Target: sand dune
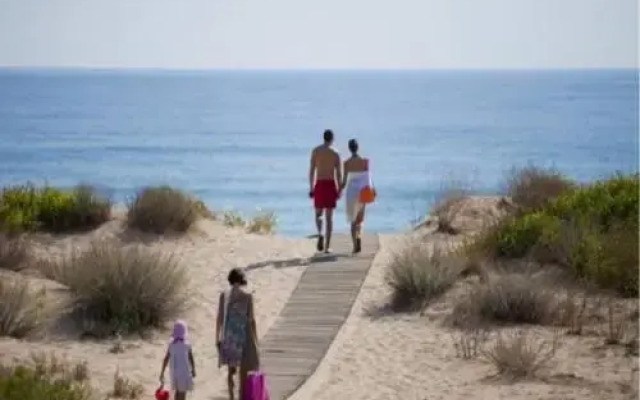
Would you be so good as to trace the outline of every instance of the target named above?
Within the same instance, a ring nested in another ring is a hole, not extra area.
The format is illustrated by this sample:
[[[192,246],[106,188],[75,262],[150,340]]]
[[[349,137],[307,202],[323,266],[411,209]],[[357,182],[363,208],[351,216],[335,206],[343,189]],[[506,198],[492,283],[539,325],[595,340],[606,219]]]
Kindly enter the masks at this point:
[[[595,335],[575,336],[563,335],[561,347],[544,378],[510,383],[494,378],[493,366],[480,359],[466,361],[456,357],[453,331],[442,323],[452,308],[453,300],[469,284],[463,280],[422,314],[390,314],[385,307],[389,293],[384,281],[390,256],[412,235],[429,245],[451,240],[450,236],[434,233],[432,227],[418,230],[410,234],[381,236],[381,247],[349,317],[315,374],[293,395],[292,400],[377,400],[400,399],[406,400],[509,399],[535,400],[542,399],[628,399],[631,395],[626,391],[633,376],[637,377],[637,357],[625,357],[623,347],[603,346],[603,338]],[[215,312],[219,292],[225,287],[226,274],[231,267],[249,267],[250,290],[256,293],[258,325],[261,336],[269,329],[294,288],[304,268],[305,260],[314,253],[313,242],[247,234],[241,230],[226,228],[215,222],[201,221],[193,232],[180,239],[149,240],[143,236],[136,238],[152,248],[176,254],[189,271],[192,280],[191,291],[192,306],[184,317],[189,322],[198,368],[195,391],[190,398],[196,400],[225,399],[224,371],[218,369],[213,337]],[[117,368],[125,375],[144,384],[148,399],[157,384],[157,376],[169,331],[154,333],[150,338],[124,341],[125,353],[110,354],[113,341],[102,342],[80,341],[76,338],[52,335],[33,342],[0,339],[0,353],[3,358],[26,357],[33,351],[54,351],[71,359],[89,361],[93,384],[107,392]],[[39,257],[57,257],[74,248],[85,246],[92,240],[114,239],[125,235],[120,221],[114,221],[90,234],[54,238],[43,236],[37,240],[36,253]],[[485,198],[477,204],[489,205],[493,211],[483,214],[468,207],[463,215],[475,229],[483,225],[483,215],[493,218],[498,212],[495,202]],[[553,332],[545,328],[528,328],[541,338],[550,338]]]
[[[149,236],[139,235],[144,245],[159,251],[172,252],[188,270],[191,278],[191,306],[184,316],[188,322],[199,374],[193,399],[210,399],[214,394],[224,393],[223,371],[217,368],[217,357],[215,349],[215,315],[219,294],[226,286],[226,275],[232,267],[242,267],[267,260],[284,261],[293,259],[294,263],[279,263],[259,266],[248,271],[249,290],[256,293],[256,308],[258,328],[260,335],[267,331],[294,288],[304,268],[294,260],[303,260],[314,254],[314,244],[308,240],[291,240],[282,238],[247,234],[242,229],[232,229],[210,221],[200,221],[196,229],[183,238],[151,240]],[[111,354],[114,341],[80,341],[77,336],[70,336],[51,334],[43,339],[28,341],[20,341],[4,338],[0,338],[0,354],[3,359],[28,358],[31,352],[53,351],[74,361],[88,360],[93,384],[103,391],[108,391],[112,385],[114,372],[119,369],[122,374],[143,384],[146,391],[145,398],[150,398],[157,385],[161,361],[170,332],[155,332],[149,339],[124,340],[125,353]],[[91,240],[110,240],[126,234],[120,221],[112,221],[90,234],[55,237],[44,235],[37,237],[34,252],[38,257],[58,257],[70,250],[88,245]],[[43,284],[42,280],[34,280],[34,287]],[[47,283],[48,288],[55,287],[56,283]]]

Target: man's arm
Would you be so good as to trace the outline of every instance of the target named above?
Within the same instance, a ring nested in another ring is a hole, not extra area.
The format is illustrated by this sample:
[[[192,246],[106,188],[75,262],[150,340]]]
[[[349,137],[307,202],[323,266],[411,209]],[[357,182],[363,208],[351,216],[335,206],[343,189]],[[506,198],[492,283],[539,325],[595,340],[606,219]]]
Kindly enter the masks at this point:
[[[316,159],[316,152],[317,151],[313,150],[310,158],[309,175],[309,190],[310,194],[313,192],[315,176],[316,162],[315,157]]]
[[[343,174],[342,179],[340,182],[340,186],[339,190],[340,192],[343,191],[346,185],[346,182],[348,173],[346,165],[348,165],[347,164],[346,160],[343,166]]]
[[[336,153],[335,170],[336,180],[337,184],[341,185],[342,179],[342,168],[341,161],[340,157],[338,153]],[[340,190],[341,186],[338,186],[338,190]]]

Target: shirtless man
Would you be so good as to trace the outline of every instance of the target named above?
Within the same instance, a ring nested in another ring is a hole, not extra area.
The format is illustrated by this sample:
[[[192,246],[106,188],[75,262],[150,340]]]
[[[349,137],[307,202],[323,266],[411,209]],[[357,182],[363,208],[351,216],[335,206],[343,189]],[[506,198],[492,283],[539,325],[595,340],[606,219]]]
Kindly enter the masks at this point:
[[[316,226],[318,234],[317,249],[319,251],[329,252],[333,223],[332,217],[339,195],[339,184],[342,180],[340,155],[332,148],[334,137],[332,130],[325,130],[323,135],[324,143],[313,149],[310,160],[309,177],[309,182],[310,190],[309,195],[314,201]],[[326,219],[326,243],[322,234],[322,216],[324,212]]]

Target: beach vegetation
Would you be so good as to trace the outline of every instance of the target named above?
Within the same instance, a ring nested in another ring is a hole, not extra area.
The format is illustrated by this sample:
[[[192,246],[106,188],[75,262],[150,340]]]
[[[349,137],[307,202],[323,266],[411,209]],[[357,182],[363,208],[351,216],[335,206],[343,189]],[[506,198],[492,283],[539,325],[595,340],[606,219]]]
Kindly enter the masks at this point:
[[[99,194],[96,189],[88,185],[80,185],[70,190],[64,190],[49,186],[39,187],[29,184],[5,187],[0,194],[0,229],[7,232],[44,231],[56,233],[91,230],[109,220],[111,215],[111,203],[109,199]]]
[[[539,208],[514,214],[497,223],[478,238],[473,247],[490,257],[506,259],[529,258],[543,264],[553,263],[564,267],[580,278],[584,278],[606,289],[613,289],[626,296],[638,296],[638,219],[639,183],[637,175],[617,175],[613,178],[578,187],[565,191]]]
[[[17,364],[0,364],[0,398],[4,400],[95,400],[96,392],[88,385],[88,370],[86,362],[72,364],[60,359],[54,354],[49,355],[43,354],[33,354],[31,363]]]
[[[213,215],[204,204],[181,190],[167,186],[155,186],[145,188],[138,192],[129,205],[127,219],[129,227],[145,232],[160,234],[173,232],[178,233],[186,232],[199,218]]]
[[[506,187],[506,194],[517,208],[519,212],[527,212],[539,210],[560,196],[574,189],[576,185],[569,179],[554,169],[545,169],[534,166],[529,166],[522,168],[513,168],[507,176]]]
[[[17,277],[13,277],[3,276],[0,282],[0,336],[6,336],[21,339],[39,330],[42,326],[44,322],[44,300],[42,294],[33,291],[27,281]]]
[[[488,323],[519,324],[540,324],[553,323],[559,304],[553,289],[542,276],[537,276],[531,273],[521,273],[512,272],[499,274],[489,277],[486,282],[475,285],[467,294],[458,298],[453,310],[453,323],[457,326],[465,328],[469,326],[481,326]]]
[[[487,360],[495,367],[497,373],[502,376],[513,379],[525,378],[534,376],[540,370],[548,365],[555,355],[559,344],[559,339],[557,334],[550,340],[545,340],[540,338],[536,338],[533,334],[524,330],[520,330],[506,334],[498,334],[494,343],[483,350],[483,356]]]
[[[74,253],[60,261],[47,266],[44,274],[68,287],[75,296],[76,310],[75,314],[85,331],[95,336],[111,336],[119,333],[126,334],[143,331],[148,328],[159,327],[183,310],[187,300],[187,276],[185,271],[172,256],[154,252],[142,246],[133,246],[123,247],[107,242],[94,242],[88,249]]]
[[[29,258],[28,248],[26,243],[22,237],[18,237],[0,232],[0,269],[8,270],[16,272],[24,269]]]
[[[390,305],[394,311],[407,311],[418,310],[426,306],[431,301],[439,296],[452,286],[465,267],[464,259],[439,247],[432,247],[417,242],[409,244],[403,249],[393,255],[386,276],[386,282],[391,290],[391,298]]]
[[[277,224],[277,220],[275,212],[260,212],[247,221],[246,227],[247,232],[251,233],[262,234],[274,234]]]

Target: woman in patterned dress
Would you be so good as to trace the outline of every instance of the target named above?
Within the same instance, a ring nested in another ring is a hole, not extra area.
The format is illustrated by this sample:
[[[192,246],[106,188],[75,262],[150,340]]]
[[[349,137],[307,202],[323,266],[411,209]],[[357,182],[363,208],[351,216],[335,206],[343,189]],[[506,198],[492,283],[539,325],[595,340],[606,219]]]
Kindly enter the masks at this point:
[[[230,400],[234,400],[234,377],[239,368],[240,372],[239,389],[239,399],[243,398],[244,387],[248,373],[259,369],[259,359],[257,345],[257,332],[254,314],[254,307],[253,296],[242,288],[248,284],[243,271],[239,269],[232,269],[227,277],[231,288],[220,294],[216,331],[217,343],[220,365],[228,366],[228,375],[227,379],[229,396]]]

